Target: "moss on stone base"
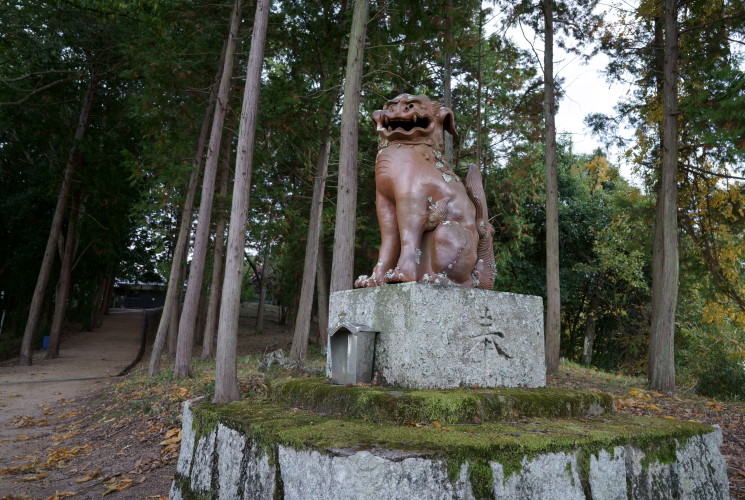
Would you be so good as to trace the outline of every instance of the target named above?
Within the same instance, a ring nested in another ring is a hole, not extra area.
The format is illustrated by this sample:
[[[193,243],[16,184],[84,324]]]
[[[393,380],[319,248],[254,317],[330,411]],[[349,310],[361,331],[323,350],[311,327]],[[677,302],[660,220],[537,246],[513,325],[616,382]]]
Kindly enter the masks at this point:
[[[537,389],[523,389],[517,388],[495,389],[412,390],[367,386],[335,386],[322,379],[279,379],[272,383],[272,397],[276,402],[317,412],[322,412],[381,423],[398,424],[409,422],[429,423],[436,421],[444,425],[459,423],[494,422],[527,418],[575,418],[613,412],[613,401],[612,396],[598,392],[541,388]]]
[[[278,405],[264,400],[250,400],[221,405],[204,403],[193,406],[193,426],[197,436],[206,435],[219,423],[240,432],[253,441],[271,457],[276,456],[277,445],[326,453],[335,449],[367,450],[384,449],[416,452],[418,456],[445,460],[450,477],[454,480],[464,463],[469,463],[469,476],[475,495],[487,498],[492,490],[493,478],[489,462],[502,463],[505,479],[520,472],[525,461],[546,453],[578,453],[578,474],[583,482],[589,477],[589,458],[604,449],[610,452],[616,447],[630,445],[646,453],[645,463],[670,462],[670,452],[685,444],[690,437],[711,432],[711,426],[693,422],[622,415],[608,415],[572,420],[546,419],[525,419],[516,423],[487,423],[479,425],[458,424],[442,426],[388,425],[359,420],[322,415]]]

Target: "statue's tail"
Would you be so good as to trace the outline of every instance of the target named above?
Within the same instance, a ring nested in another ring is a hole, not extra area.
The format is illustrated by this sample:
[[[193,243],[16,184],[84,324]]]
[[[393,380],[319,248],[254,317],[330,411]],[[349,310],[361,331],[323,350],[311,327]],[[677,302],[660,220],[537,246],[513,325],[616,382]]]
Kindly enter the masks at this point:
[[[482,177],[479,167],[475,164],[470,164],[465,184],[466,190],[476,209],[476,222],[479,238],[477,249],[478,260],[473,272],[474,278],[474,286],[482,289],[491,290],[494,284],[496,269],[493,245],[494,229],[489,220]]]

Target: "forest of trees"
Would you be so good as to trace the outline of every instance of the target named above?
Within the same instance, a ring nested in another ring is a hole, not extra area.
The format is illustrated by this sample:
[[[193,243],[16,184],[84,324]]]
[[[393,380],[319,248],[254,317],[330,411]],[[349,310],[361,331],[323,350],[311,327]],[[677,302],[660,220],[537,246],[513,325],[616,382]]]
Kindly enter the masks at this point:
[[[46,356],[56,357],[65,324],[95,329],[108,306],[115,281],[160,282],[169,289],[148,370],[159,372],[161,352],[175,356],[175,376],[189,376],[197,344],[204,359],[217,358],[216,402],[237,398],[235,347],[239,305],[252,280],[261,283],[262,299],[269,281],[286,323],[294,326],[293,359],[303,360],[309,340],[323,343],[323,335],[309,329],[311,315],[324,324],[329,292],[351,288],[353,277],[368,270],[379,246],[374,195],[374,160],[378,144],[368,116],[399,93],[426,94],[454,109],[459,136],[444,151],[459,176],[474,162],[481,168],[495,233],[496,290],[543,296],[546,307],[547,367],[555,372],[560,357],[605,369],[648,374],[651,387],[665,391],[686,383],[709,395],[745,397],[745,9],[743,0],[640,0],[611,6],[592,0],[498,0],[494,1],[328,0],[133,0],[63,0],[56,2],[6,0],[0,10],[0,357],[19,355],[25,365],[46,334],[52,339]],[[590,115],[585,123],[608,149],[576,154],[570,138],[556,133],[555,114],[562,101],[564,83],[553,71],[554,47],[587,58],[603,52],[609,61],[604,77],[632,88],[609,115]],[[509,37],[528,26],[543,43],[526,50]],[[632,183],[620,175],[621,162],[632,166],[639,182]]]

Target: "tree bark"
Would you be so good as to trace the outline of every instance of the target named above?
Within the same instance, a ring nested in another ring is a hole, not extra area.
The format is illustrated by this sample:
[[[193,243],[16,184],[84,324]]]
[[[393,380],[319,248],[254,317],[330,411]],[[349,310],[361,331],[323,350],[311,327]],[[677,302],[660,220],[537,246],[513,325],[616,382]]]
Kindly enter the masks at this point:
[[[678,29],[677,22],[677,8],[674,0],[664,0],[665,31],[665,49],[663,81],[664,105],[662,140],[663,147],[661,176],[657,196],[654,245],[653,250],[652,307],[649,352],[649,384],[652,389],[668,392],[675,390],[674,341],[675,317],[677,302],[679,269],[677,239],[677,200],[678,129],[677,92]]]
[[[216,228],[215,237],[213,267],[208,310],[205,325],[201,356],[203,360],[211,360],[214,356],[214,344],[216,336],[217,324],[222,288],[222,284],[225,249],[226,214],[221,209]],[[220,198],[226,198],[230,181],[230,171],[229,167],[230,159],[230,141],[225,141],[226,146],[223,155],[222,177],[219,192]]]
[[[214,112],[218,84],[221,78],[227,44],[226,38],[216,74],[211,85],[210,94],[199,134],[195,156],[193,162],[193,167],[188,184],[184,206],[179,226],[179,233],[174,252],[164,305],[154,343],[149,364],[149,375],[154,376],[159,372],[161,355],[167,339],[171,322],[180,318],[180,295],[183,282],[181,278],[189,240],[195,194],[203,162],[204,152],[210,127],[211,119]]]
[[[182,310],[182,295],[183,297],[182,285],[185,280],[185,276],[187,272],[187,265],[181,266],[178,282],[179,287],[176,293],[175,299],[168,326],[167,348],[168,356],[173,357],[175,356],[178,336],[178,326]]]
[[[32,365],[32,341],[37,332],[41,315],[41,311],[54,261],[54,256],[58,242],[75,169],[81,160],[80,144],[85,135],[96,91],[96,78],[92,77],[82,105],[71,149],[65,169],[49,234],[45,251],[32,298],[21,346],[19,364],[27,366]]]
[[[317,255],[317,267],[316,278],[317,296],[318,318],[319,341],[318,342],[321,352],[325,353],[327,351],[328,341],[329,303],[329,297],[326,267],[325,250],[322,238],[319,238],[319,247]]]
[[[353,285],[354,261],[354,239],[356,214],[359,111],[362,74],[364,63],[364,50],[369,0],[355,0],[347,59],[342,116],[336,218],[330,289],[331,292],[351,289]]]
[[[328,139],[324,138],[320,147],[314,184],[309,223],[301,291],[296,320],[292,346],[290,355],[293,360],[299,361],[304,360],[306,356],[310,326],[316,272],[321,228],[321,222],[325,184],[328,166],[330,143]]]
[[[453,4],[452,0],[446,0],[446,28],[445,45],[443,67],[443,85],[444,89],[443,98],[443,103],[445,107],[452,109],[452,55],[454,48],[453,34],[452,30],[453,18]],[[453,138],[447,130],[444,134],[444,147],[445,159],[448,165],[453,169]]]
[[[103,319],[103,303],[106,291],[107,275],[100,275],[97,286],[95,298],[92,311],[91,325],[92,329],[98,328],[102,325]]]
[[[202,288],[204,268],[209,241],[212,206],[219,153],[221,144],[224,120],[228,106],[238,32],[240,25],[242,0],[235,0],[231,17],[230,28],[225,58],[207,152],[201,192],[201,198],[193,252],[183,310],[180,320],[174,371],[174,377],[189,377],[193,375],[192,358],[197,315]]]
[[[483,9],[479,8],[479,29],[478,34],[479,38],[478,47],[477,76],[477,96],[476,101],[477,105],[476,112],[476,163],[480,171],[483,171],[482,158],[482,120],[481,116],[482,102],[482,75],[483,23]]]
[[[590,293],[591,295],[585,322],[584,336],[583,353],[581,359],[581,365],[589,367],[592,361],[593,347],[595,338],[598,315],[598,308],[600,301],[600,294],[597,284],[592,284]]]
[[[243,273],[245,238],[251,179],[254,142],[260,89],[260,81],[269,11],[271,7],[271,0],[258,0],[255,14],[252,40],[247,69],[247,73],[240,124],[231,213],[228,235],[225,270],[218,328],[215,393],[213,402],[222,403],[240,399],[237,377],[236,354],[238,321],[240,310],[240,292]]]
[[[545,32],[544,37],[544,98],[546,174],[546,267],[547,307],[545,331],[545,357],[547,374],[554,374],[558,372],[560,356],[560,295],[559,250],[558,199],[558,179],[556,149],[555,108],[553,61],[553,0],[543,0],[543,8]]]
[[[75,251],[76,227],[79,217],[74,216],[74,210],[71,210],[68,219],[68,225],[64,245],[60,274],[56,290],[55,299],[55,304],[48,348],[47,347],[46,359],[57,359],[59,356],[59,350],[61,334],[66,314],[71,283],[72,265]]]

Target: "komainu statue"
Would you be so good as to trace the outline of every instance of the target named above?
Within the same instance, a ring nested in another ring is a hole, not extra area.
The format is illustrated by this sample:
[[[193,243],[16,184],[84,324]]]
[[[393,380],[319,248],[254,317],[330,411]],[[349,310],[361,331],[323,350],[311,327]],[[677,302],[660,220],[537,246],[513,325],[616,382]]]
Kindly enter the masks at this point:
[[[453,112],[424,96],[403,94],[385,103],[383,109],[374,112],[372,118],[379,136],[379,147],[375,167],[377,215],[382,236],[378,261],[370,276],[359,276],[354,287],[371,287],[385,284],[414,281],[441,284],[453,284],[491,289],[494,282],[493,226],[489,223],[481,174],[477,165],[471,165],[464,185],[445,160],[443,152],[444,130],[456,136]]]

